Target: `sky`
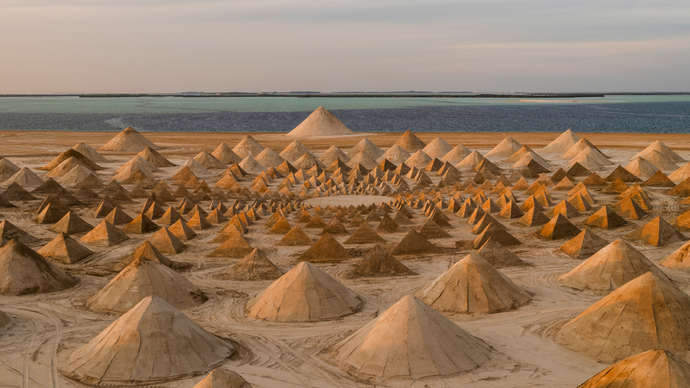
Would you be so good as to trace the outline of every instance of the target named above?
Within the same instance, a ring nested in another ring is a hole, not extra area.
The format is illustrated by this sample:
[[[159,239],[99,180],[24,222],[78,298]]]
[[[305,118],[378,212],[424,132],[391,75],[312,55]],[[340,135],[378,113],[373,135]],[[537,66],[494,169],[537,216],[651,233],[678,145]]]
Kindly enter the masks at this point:
[[[363,91],[612,92],[690,91],[690,1],[524,0],[228,0],[0,0],[0,94],[69,93],[165,93],[182,92]]]

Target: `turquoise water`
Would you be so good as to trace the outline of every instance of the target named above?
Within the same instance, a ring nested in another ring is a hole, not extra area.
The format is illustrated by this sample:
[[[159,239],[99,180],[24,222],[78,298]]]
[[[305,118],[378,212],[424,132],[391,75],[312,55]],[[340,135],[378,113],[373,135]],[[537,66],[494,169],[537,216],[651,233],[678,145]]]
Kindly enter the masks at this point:
[[[561,132],[569,128],[581,132],[690,133],[690,95],[643,96],[639,95],[611,95],[599,98],[522,100],[511,98],[420,98],[258,97],[217,97],[195,98],[169,97],[82,98],[74,97],[40,97],[0,98],[0,130],[69,131],[119,131],[128,126],[146,132],[289,132],[318,107],[323,106],[330,110],[353,131],[366,132],[401,132],[408,129],[421,132]]]
[[[177,113],[247,112],[300,112],[311,111],[322,105],[330,110],[377,109],[395,109],[421,107],[518,105],[518,106],[629,103],[666,102],[690,102],[690,95],[639,96],[635,95],[613,95],[600,98],[578,98],[576,102],[568,102],[573,99],[551,99],[538,102],[523,102],[514,98],[336,98],[327,98],[313,97],[307,98],[285,97],[231,97],[209,98],[155,97],[85,98],[71,97],[12,97],[0,98],[0,113],[37,113],[58,114],[62,113],[83,114],[154,114]]]

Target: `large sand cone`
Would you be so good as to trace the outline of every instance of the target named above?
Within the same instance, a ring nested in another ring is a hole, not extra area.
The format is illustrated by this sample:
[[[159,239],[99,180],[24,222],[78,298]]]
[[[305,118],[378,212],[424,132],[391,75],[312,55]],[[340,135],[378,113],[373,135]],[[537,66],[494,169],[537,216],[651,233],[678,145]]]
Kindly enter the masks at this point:
[[[559,277],[560,281],[569,286],[581,290],[588,289],[592,290],[609,291],[615,290],[632,280],[650,271],[658,276],[668,280],[664,273],[634,247],[619,239],[603,248],[569,272]]]
[[[347,272],[345,276],[350,278],[367,277],[400,276],[417,275],[395,258],[378,244],[374,248],[370,250],[362,260],[354,266],[351,270]]]
[[[327,261],[331,262],[336,261],[340,261],[352,258],[352,257],[344,247],[333,237],[328,233],[326,233],[300,256],[299,261],[320,262]]]
[[[436,310],[470,314],[499,312],[518,307],[525,304],[531,299],[529,295],[480,256],[472,252],[459,261],[424,288],[416,293],[416,296]]]
[[[409,130],[408,130],[396,141],[396,145],[402,148],[409,153],[414,153],[423,149],[427,145]]]
[[[582,384],[578,388],[666,388],[677,388],[690,387],[690,364],[667,350],[651,350],[629,357],[605,369]]]
[[[157,296],[148,296],[114,322],[87,344],[72,353],[63,369],[63,373],[76,380],[92,385],[105,385],[159,383],[207,371],[223,362],[235,352],[233,345],[228,341],[217,337],[203,329],[185,315]]]
[[[151,242],[145,241],[133,252],[129,255],[121,259],[116,265],[111,268],[111,270],[119,272],[121,271],[135,261],[142,258],[160,263],[169,267],[172,266],[172,261],[161,253]]]
[[[404,377],[416,379],[432,376],[446,376],[468,371],[476,368],[490,359],[492,349],[481,340],[471,335],[417,298],[409,295],[404,297],[378,317],[335,346],[334,350],[335,358],[344,364],[352,367],[364,374],[378,376],[384,378],[399,378]]]
[[[689,240],[685,236],[666,222],[666,221],[659,216],[641,227],[630,233],[628,237],[656,246],[661,246],[677,242]]]
[[[92,161],[96,163],[109,163],[109,161],[90,146],[82,142],[81,142],[72,147],[72,149],[78,152],[86,157]]]
[[[437,253],[441,251],[441,249],[434,245],[413,229],[412,228],[391,252],[394,255],[425,254]]]
[[[385,240],[366,222],[362,222],[359,226],[353,233],[345,242],[345,244],[356,244],[379,243],[385,243]]]
[[[581,233],[576,236],[560,247],[561,250],[572,257],[572,258],[581,260],[589,257],[608,245],[608,242],[588,229],[584,229]]]
[[[34,244],[40,241],[39,239],[29,234],[21,229],[10,222],[6,220],[0,222],[0,246],[4,246],[6,244],[11,240],[15,239],[24,244]]]
[[[519,150],[522,146],[510,136],[506,136],[496,147],[486,154],[486,157],[502,158],[506,158],[510,156]]]
[[[207,300],[203,292],[182,276],[167,266],[151,260],[141,257],[130,264],[103,288],[86,302],[86,307],[93,311],[104,313],[112,313],[121,314],[128,311],[146,297],[153,295],[158,296],[178,309],[184,309],[196,306]]]
[[[476,253],[487,261],[496,268],[500,268],[514,266],[526,266],[530,265],[514,254],[493,238],[489,238],[477,251]]]
[[[258,248],[254,248],[254,250],[237,263],[220,277],[231,280],[246,281],[274,280],[281,277],[284,273],[267,258],[263,251]]]
[[[322,270],[307,262],[302,262],[249,301],[246,306],[246,313],[252,317],[269,321],[288,322],[310,322],[333,319],[352,314],[360,311],[364,303],[359,296]]]
[[[104,220],[92,230],[81,238],[80,241],[95,245],[109,247],[129,239],[126,233],[116,227],[108,221]]]
[[[562,154],[566,152],[581,139],[581,138],[570,129],[568,129],[545,147],[540,150],[541,153]]]
[[[690,344],[690,296],[677,288],[669,281],[655,275],[650,271],[626,284],[594,304],[562,327],[556,341],[574,350],[584,353],[601,362],[613,363],[641,352],[653,349],[663,349],[671,351],[683,358],[687,358]]]
[[[299,225],[295,225],[292,229],[283,236],[275,245],[282,246],[308,246],[312,245],[313,241]]]
[[[128,126],[121,132],[103,146],[98,149],[98,151],[122,151],[139,152],[149,147],[155,150],[161,149],[139,132]]]
[[[75,284],[76,280],[27,246],[16,240],[12,240],[0,250],[0,295],[22,295],[54,292],[70,288]]]
[[[308,137],[331,136],[351,135],[355,133],[352,131],[340,121],[337,117],[321,106],[313,112],[300,124],[287,134],[285,136],[298,137]]]
[[[252,386],[239,374],[233,371],[222,368],[218,368],[213,371],[196,385],[192,388],[252,388]]]
[[[581,231],[564,216],[560,213],[557,213],[548,223],[544,225],[537,235],[538,236],[543,238],[552,240],[570,238],[577,236]]]
[[[37,251],[40,255],[53,261],[58,261],[63,263],[72,264],[82,260],[93,253],[93,252],[80,244],[64,233],[59,233],[54,239]]]
[[[241,258],[252,252],[253,249],[242,234],[232,223],[225,231],[226,241],[207,256],[209,257],[228,257]]]
[[[676,163],[681,162],[685,162],[685,160],[662,142],[657,140],[646,148],[637,154],[630,158],[630,160],[636,159],[637,157],[641,157],[645,158],[654,151],[658,152],[671,160]]]
[[[665,258],[663,260],[661,263],[662,266],[669,268],[688,271],[690,268],[690,242],[687,242],[682,246]]]

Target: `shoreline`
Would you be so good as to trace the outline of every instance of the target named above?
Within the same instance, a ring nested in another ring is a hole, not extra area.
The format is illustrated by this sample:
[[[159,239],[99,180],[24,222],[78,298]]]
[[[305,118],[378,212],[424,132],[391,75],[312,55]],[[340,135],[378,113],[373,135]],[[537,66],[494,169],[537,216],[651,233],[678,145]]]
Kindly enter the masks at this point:
[[[262,132],[141,132],[149,139],[163,148],[160,153],[195,154],[204,149],[213,149],[223,141],[232,147],[248,134],[264,145],[272,148],[278,152],[294,140],[299,140],[310,149],[325,150],[332,145],[349,149],[365,137],[379,146],[387,148],[394,144],[403,132],[370,132],[338,137],[302,138],[285,136],[286,133]],[[118,132],[38,131],[0,131],[0,156],[32,156],[57,154],[83,141],[96,149],[107,142]],[[563,132],[413,132],[426,143],[439,136],[453,146],[461,144],[469,148],[492,148],[507,136],[511,136],[517,141],[532,148],[537,152]],[[643,149],[656,140],[661,140],[671,148],[679,150],[690,150],[690,142],[687,134],[623,133],[581,133],[581,137],[586,138],[598,147],[616,149],[622,148]],[[105,154],[119,154],[107,152]]]

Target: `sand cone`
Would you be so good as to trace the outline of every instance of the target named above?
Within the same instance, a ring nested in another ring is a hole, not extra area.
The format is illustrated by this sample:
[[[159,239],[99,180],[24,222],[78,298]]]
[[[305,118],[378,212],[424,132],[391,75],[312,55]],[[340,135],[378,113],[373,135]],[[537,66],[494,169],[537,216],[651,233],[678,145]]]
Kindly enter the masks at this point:
[[[613,363],[641,352],[653,349],[663,349],[671,351],[682,357],[687,357],[690,343],[690,296],[677,288],[669,281],[656,275],[651,272],[647,272],[624,285],[591,306],[560,329],[556,341],[576,351],[581,352],[601,362]]]
[[[123,151],[138,152],[143,150],[148,147],[149,147],[155,150],[161,149],[138,132],[129,126],[103,146],[98,149],[100,151]]]
[[[109,247],[129,239],[126,233],[116,227],[108,221],[104,220],[97,226],[81,238],[80,241],[95,245]]]
[[[93,253],[88,249],[80,244],[64,233],[59,233],[56,237],[36,252],[49,260],[69,264],[77,263]]]
[[[690,269],[690,242],[687,242],[682,246],[668,256],[665,257],[661,263],[662,266],[669,268],[687,271]]]
[[[349,278],[370,277],[399,276],[417,275],[396,259],[378,244],[374,248],[369,251],[364,258],[353,267],[345,276]]]
[[[594,254],[607,245],[608,245],[608,242],[594,233],[587,229],[584,229],[581,233],[576,236],[560,247],[561,250],[575,259],[581,260],[585,259]]]
[[[437,253],[441,251],[439,248],[431,243],[412,228],[391,252],[394,255],[425,254]]]
[[[160,227],[148,217],[143,214],[139,214],[138,216],[125,226],[122,229],[124,232],[132,234],[145,234],[160,229]]]
[[[333,261],[340,261],[352,258],[352,257],[344,247],[328,233],[325,233],[321,238],[302,254],[299,258],[300,261],[312,262]]]
[[[332,136],[352,135],[354,133],[329,111],[320,106],[313,112],[301,123],[286,135],[292,137],[309,137]]]
[[[203,292],[182,276],[167,266],[142,257],[133,262],[123,270],[102,289],[87,301],[85,306],[92,311],[108,314],[112,313],[122,314],[128,311],[146,297],[154,295],[159,297],[178,309],[184,309],[196,306],[207,300]]]
[[[475,252],[496,268],[501,268],[515,266],[528,266],[529,264],[525,262],[492,238],[490,238]]]
[[[479,255],[471,253],[455,264],[431,283],[416,293],[416,296],[436,310],[470,314],[499,312],[515,308],[525,304],[531,299],[529,295],[501,273]]]
[[[1,236],[0,246],[3,246],[9,242],[14,239],[24,244],[29,245],[34,244],[40,241],[39,239],[29,234],[5,219],[4,221],[0,221],[0,238]]]
[[[577,236],[581,231],[560,213],[559,213],[546,224],[542,228],[537,235],[543,238],[552,240],[570,238]]]
[[[280,278],[283,274],[281,270],[273,264],[259,248],[254,248],[252,252],[250,253],[237,263],[221,276],[224,279],[240,281],[249,281],[272,280]]]
[[[222,363],[236,351],[229,341],[217,337],[202,328],[178,310],[157,296],[150,296],[145,298],[88,343],[71,354],[62,372],[73,379],[90,384],[107,385],[160,383],[182,378],[208,370]]]
[[[614,212],[609,206],[604,206],[588,218],[585,223],[587,225],[604,229],[611,229],[625,225],[628,223],[624,219]]]
[[[171,233],[181,241],[190,241],[198,235],[184,222],[183,218],[178,220],[168,228],[169,232]]]
[[[239,374],[233,371],[221,368],[218,368],[213,371],[196,385],[192,388],[252,388],[252,386]]]
[[[117,272],[121,271],[135,261],[142,258],[160,263],[169,267],[172,266],[172,261],[164,255],[154,246],[148,241],[144,241],[134,252],[120,260],[120,262],[110,269]]]
[[[245,308],[248,315],[258,319],[280,322],[311,322],[338,318],[360,311],[364,303],[360,297],[328,274],[310,263],[302,262],[249,301]]]
[[[312,245],[313,241],[303,230],[299,225],[296,225],[275,244],[281,246],[308,246]]]
[[[378,317],[344,340],[334,346],[335,358],[344,364],[352,367],[361,373],[386,378],[410,378],[417,379],[433,376],[448,376],[474,369],[488,361],[491,355],[491,348],[481,340],[474,337],[417,298],[409,295],[404,297]]]
[[[690,363],[666,350],[650,350],[627,358],[605,369],[579,386],[579,388],[603,388],[610,387],[643,388],[647,387],[662,388],[671,388],[690,387]]]
[[[17,240],[12,240],[0,250],[0,295],[21,295],[45,293],[60,291],[70,288],[75,284],[76,280],[33,250]]]
[[[628,282],[650,271],[661,278],[668,279],[658,268],[641,253],[629,244],[619,239],[603,248],[569,272],[557,278],[563,283],[571,287],[582,290],[586,289],[604,291],[612,291],[622,286]]]
[[[402,148],[409,153],[413,153],[421,150],[427,145],[409,130],[408,130],[396,141],[396,145]]]
[[[665,220],[658,216],[641,227],[630,233],[627,237],[644,242],[650,245],[657,246],[661,246],[669,244],[689,240],[685,236],[666,222]]]
[[[167,254],[176,254],[182,252],[186,248],[185,244],[181,241],[166,228],[162,228],[152,235],[148,240],[160,253]]]
[[[232,225],[224,231],[226,239],[221,245],[208,255],[208,257],[228,257],[241,258],[252,252],[253,249],[241,232],[239,232],[235,226]]]
[[[385,243],[385,240],[366,222],[362,222],[359,226],[353,233],[345,242],[345,244],[357,244],[380,243]]]

